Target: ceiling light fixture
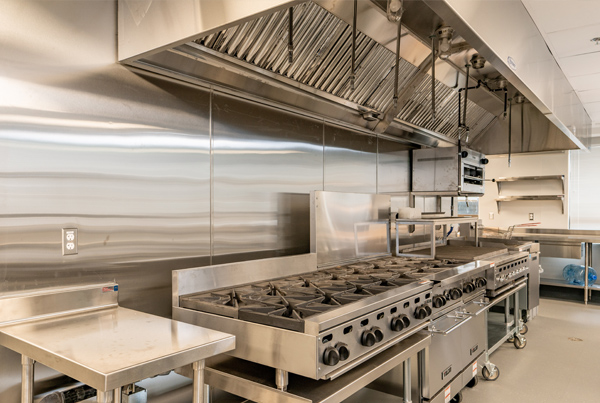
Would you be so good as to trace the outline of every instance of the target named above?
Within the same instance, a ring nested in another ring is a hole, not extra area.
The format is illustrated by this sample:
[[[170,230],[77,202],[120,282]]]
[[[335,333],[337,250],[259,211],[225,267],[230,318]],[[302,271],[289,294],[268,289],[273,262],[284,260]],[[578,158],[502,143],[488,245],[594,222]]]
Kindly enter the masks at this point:
[[[600,43],[600,37],[595,37],[590,40],[590,41],[595,43],[595,45],[599,45]]]

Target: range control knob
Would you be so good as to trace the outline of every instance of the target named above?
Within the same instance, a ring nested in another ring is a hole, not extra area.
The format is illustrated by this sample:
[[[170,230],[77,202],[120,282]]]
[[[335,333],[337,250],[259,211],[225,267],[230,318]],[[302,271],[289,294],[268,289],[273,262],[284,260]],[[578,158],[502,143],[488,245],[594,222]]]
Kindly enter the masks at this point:
[[[374,333],[370,330],[365,330],[367,331],[364,331],[361,337],[361,343],[363,346],[370,347],[374,345],[376,341],[376,337]]]
[[[450,299],[455,300],[460,299],[462,296],[462,291],[458,288],[454,288],[450,290]]]
[[[444,296],[440,295],[434,295],[432,298],[432,304],[434,308],[439,308],[445,305],[446,303],[446,299]]]
[[[475,280],[475,284],[479,289],[479,287],[483,287],[487,285],[487,280],[483,277],[479,277]]]
[[[348,359],[350,355],[350,352],[347,345],[344,343],[338,343],[335,348],[338,352],[340,361],[344,361]]]
[[[489,159],[485,158],[482,158],[480,162],[481,162],[481,164],[485,165],[489,163]]]
[[[467,151],[462,151],[461,153],[461,157],[463,158],[467,158],[469,154]]]
[[[393,317],[391,321],[391,329],[394,331],[398,332],[404,329],[405,327],[404,323],[400,317]]]
[[[424,309],[426,310],[427,314],[427,316],[430,316],[432,313],[432,308],[430,306],[426,305],[424,305]]]
[[[330,366],[334,366],[338,364],[340,360],[340,356],[337,349],[333,347],[327,347],[324,352],[323,359],[324,364]]]
[[[391,322],[391,327],[393,331],[400,331],[410,326],[410,320],[407,315],[403,314],[393,318]]]
[[[400,318],[404,324],[404,327],[407,328],[409,327],[411,323],[409,317],[406,315],[402,314],[397,318]]]
[[[425,319],[427,315],[427,311],[426,310],[423,306],[416,307],[414,315],[416,319]]]
[[[375,336],[376,342],[380,342],[383,340],[384,336],[384,334],[382,330],[378,327],[373,327],[371,330]]]
[[[474,291],[476,287],[475,286],[473,283],[474,282],[466,282],[463,286],[463,291],[468,294]]]

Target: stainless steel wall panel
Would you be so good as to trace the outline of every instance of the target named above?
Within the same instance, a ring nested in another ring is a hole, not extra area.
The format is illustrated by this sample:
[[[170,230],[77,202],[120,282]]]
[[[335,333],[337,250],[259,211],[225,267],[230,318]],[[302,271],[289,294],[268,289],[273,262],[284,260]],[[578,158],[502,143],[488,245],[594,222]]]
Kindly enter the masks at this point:
[[[119,303],[127,307],[166,316],[171,314],[171,270],[209,263],[209,93],[183,85],[136,75],[116,63],[116,1],[36,1],[4,0],[0,16],[0,161],[0,293],[49,286],[115,280],[120,286]],[[0,403],[20,402],[20,368],[18,355],[0,348]],[[79,255],[61,256],[61,228],[79,228]],[[36,370],[37,379],[52,377],[54,373],[40,365]]]
[[[377,178],[377,193],[394,193],[409,192],[411,189],[411,172],[410,149],[407,145],[382,138],[377,138],[378,145]]]
[[[355,193],[376,193],[377,171],[377,137],[353,132],[341,127],[330,125],[324,125],[324,190]]]
[[[2,107],[3,113],[10,114],[0,137],[0,146],[6,155],[0,162],[3,214],[0,243],[5,281],[0,284],[0,290],[7,291],[82,282],[115,280],[128,285],[123,288],[122,302],[130,307],[170,315],[163,303],[169,294],[165,288],[169,267],[152,267],[154,261],[160,262],[166,259],[199,258],[209,256],[209,182],[208,93],[162,82],[165,91],[148,81],[140,80],[134,96],[116,93],[114,102],[105,97],[105,103],[123,103],[129,107],[116,114],[111,104],[105,111],[99,101],[93,111],[68,105],[72,112],[56,112],[43,109],[32,110],[26,115],[10,107]],[[61,256],[61,228],[79,228],[79,254],[71,256]],[[143,288],[153,288],[155,298],[142,299],[135,294]],[[142,102],[145,97],[161,97],[163,106]],[[109,91],[121,81],[121,72],[115,72]],[[78,98],[78,91],[71,90],[63,96]],[[62,95],[57,87],[55,96]]]
[[[257,257],[256,252],[263,252],[260,256],[265,257],[309,252],[309,192],[323,187],[323,126],[322,122],[218,93],[213,96],[213,170],[214,174],[213,263],[223,263]]]

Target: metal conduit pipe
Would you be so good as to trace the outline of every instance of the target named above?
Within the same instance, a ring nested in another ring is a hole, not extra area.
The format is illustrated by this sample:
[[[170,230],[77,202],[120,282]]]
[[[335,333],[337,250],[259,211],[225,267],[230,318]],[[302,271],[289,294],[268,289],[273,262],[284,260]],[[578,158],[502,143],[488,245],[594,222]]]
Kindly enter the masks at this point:
[[[354,0],[353,18],[352,35],[352,52],[351,59],[352,57],[351,64],[352,62],[351,69],[350,82],[351,90],[353,91],[355,90],[356,70],[355,62],[356,56],[356,43],[357,21],[357,0]]]
[[[469,86],[468,88],[469,80],[469,72],[470,64],[465,64],[466,70],[466,76],[465,89],[465,93],[463,109],[463,123],[466,127],[467,106],[468,96],[468,92]]]
[[[436,106],[435,89],[436,85],[435,70],[436,52],[435,48],[436,36],[432,35],[431,37],[432,41],[432,65],[431,70],[432,68],[431,85],[431,92],[432,124],[435,124],[436,114]]]
[[[397,109],[398,105],[398,90],[399,72],[400,54],[401,32],[401,16],[397,23],[397,30],[396,57],[395,73],[394,82],[394,92],[393,101],[394,109]]]
[[[511,167],[511,158],[512,130],[512,98],[508,98],[509,106],[509,112],[508,119],[509,117],[508,130],[508,167]]]
[[[289,63],[292,64],[293,62],[294,47],[293,40],[293,7],[289,7],[289,25],[288,46],[288,55]]]

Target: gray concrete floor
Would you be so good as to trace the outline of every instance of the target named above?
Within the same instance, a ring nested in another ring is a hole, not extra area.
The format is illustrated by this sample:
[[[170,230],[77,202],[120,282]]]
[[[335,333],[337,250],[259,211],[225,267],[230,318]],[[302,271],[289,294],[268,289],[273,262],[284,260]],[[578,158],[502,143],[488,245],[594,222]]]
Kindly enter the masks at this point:
[[[464,402],[504,403],[508,402],[529,403],[563,402],[596,403],[600,402],[600,305],[585,305],[581,302],[570,302],[546,299],[541,299],[538,316],[528,324],[527,345],[524,350],[516,350],[512,344],[507,343],[498,349],[491,357],[491,361],[500,368],[501,373],[499,378],[492,382],[480,380],[479,384],[473,389],[463,389]]]
[[[500,377],[495,381],[484,381],[480,374],[477,387],[463,389],[463,403],[600,403],[600,306],[560,300],[541,299],[538,316],[528,323],[527,346],[522,350],[517,350],[512,343],[506,343],[493,353],[490,361],[500,368]],[[363,389],[343,403],[375,402],[380,403],[399,403],[398,397],[368,389]],[[394,375],[401,380],[401,371]]]

